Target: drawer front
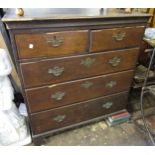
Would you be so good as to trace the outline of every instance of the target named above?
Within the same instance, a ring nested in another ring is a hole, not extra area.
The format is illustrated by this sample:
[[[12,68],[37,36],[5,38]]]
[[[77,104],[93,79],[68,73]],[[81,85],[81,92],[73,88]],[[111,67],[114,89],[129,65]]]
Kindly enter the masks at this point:
[[[133,69],[135,65],[139,51],[137,47],[133,49],[123,50],[118,51],[106,52],[94,54],[92,54],[84,56],[79,56],[60,59],[43,60],[38,62],[21,64],[21,69],[22,71],[24,84],[25,88],[29,88],[31,87],[44,85],[57,83],[61,82],[65,82],[71,80],[75,80],[80,78],[84,78],[115,72],[131,69]]]
[[[79,31],[73,31],[53,32],[49,33],[31,34],[17,34],[15,37],[16,42],[17,46],[19,59],[38,58],[42,57],[46,57],[50,56],[52,57],[68,55],[82,53],[86,52],[88,49],[88,31],[86,30],[81,30]]]
[[[38,134],[42,132],[45,132],[51,130],[56,129],[85,121],[104,115],[124,109],[127,102],[127,93],[125,92],[126,93],[115,94],[117,95],[112,95],[107,97],[103,97],[85,102],[82,102],[77,104],[59,108],[51,110],[47,112],[43,112],[36,114],[31,115],[32,127],[34,134]]]
[[[133,75],[133,71],[124,71],[124,72],[102,76],[95,77],[82,80],[75,81],[63,83],[64,84],[54,84],[52,85],[39,88],[32,89],[26,90],[26,94],[28,102],[29,109],[31,113],[49,109],[63,106],[65,105],[74,103],[84,101],[105,95],[108,95],[122,91],[126,91],[129,89]]]
[[[92,52],[96,52],[106,50],[118,49],[130,47],[134,47],[139,46],[144,32],[144,27],[132,27],[130,28],[122,28],[110,29],[94,30],[90,33],[92,33],[92,46],[91,50]]]

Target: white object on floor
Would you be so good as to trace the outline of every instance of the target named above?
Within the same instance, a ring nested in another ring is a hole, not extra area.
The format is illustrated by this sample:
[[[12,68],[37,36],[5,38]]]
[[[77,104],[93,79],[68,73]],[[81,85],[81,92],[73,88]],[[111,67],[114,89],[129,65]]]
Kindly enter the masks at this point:
[[[28,132],[27,125],[25,119],[19,112],[13,101],[14,97],[14,91],[9,78],[8,77],[12,70],[11,64],[10,63],[6,52],[2,49],[0,49],[0,145],[11,145],[22,141],[27,139],[28,140],[27,138],[30,138],[30,133]]]
[[[10,82],[10,79],[8,77],[9,74],[11,73],[12,69],[11,65],[7,56],[7,53],[2,49],[0,49],[0,110],[7,110],[11,108],[12,102],[14,98],[13,90],[12,86]]]
[[[25,118],[19,114],[18,110],[14,104],[13,104],[10,110],[2,111],[0,111],[0,145],[13,145],[14,142],[14,146],[17,143],[19,143],[24,140],[28,138],[29,137],[30,139],[30,134],[26,124]]]
[[[30,132],[29,129],[26,136],[24,136],[26,137],[18,141],[11,144],[8,145],[10,146],[24,146],[29,144],[32,143],[32,139],[30,133]]]
[[[24,116],[27,117],[28,115],[26,105],[24,103],[20,103],[19,109],[19,113]]]

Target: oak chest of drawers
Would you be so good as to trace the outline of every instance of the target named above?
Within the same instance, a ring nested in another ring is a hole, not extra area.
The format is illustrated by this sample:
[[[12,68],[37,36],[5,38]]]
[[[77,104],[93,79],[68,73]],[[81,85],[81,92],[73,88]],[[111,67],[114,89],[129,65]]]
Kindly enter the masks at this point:
[[[128,94],[131,85],[135,67],[139,52],[139,48],[146,23],[148,19],[149,15],[145,14],[119,14],[119,13],[103,15],[100,12],[96,13],[92,11],[90,16],[88,9],[75,11],[65,10],[42,10],[37,15],[33,14],[33,10],[29,9],[23,17],[18,17],[12,12],[6,14],[3,20],[6,24],[9,31],[16,61],[17,68],[21,81],[23,89],[23,94],[28,109],[30,124],[34,141],[50,134],[101,119],[111,114],[119,111],[125,108],[127,102]]]

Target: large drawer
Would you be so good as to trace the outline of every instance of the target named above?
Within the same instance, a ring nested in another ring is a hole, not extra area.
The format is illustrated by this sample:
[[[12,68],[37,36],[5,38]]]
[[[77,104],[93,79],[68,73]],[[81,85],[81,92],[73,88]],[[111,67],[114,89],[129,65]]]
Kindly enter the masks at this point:
[[[91,51],[94,52],[102,51],[106,50],[119,49],[123,48],[134,47],[139,46],[144,32],[144,27],[129,27],[127,28],[119,28],[107,29],[95,30],[91,31],[92,37],[92,44]]]
[[[47,111],[48,112],[39,112],[41,113],[31,115],[32,129],[35,135],[36,134],[37,134],[51,130],[57,129],[63,127],[89,120],[104,115],[124,109],[127,102],[127,92],[113,95],[107,97],[103,97],[96,99],[91,100],[86,102],[82,102],[77,104],[63,107]]]
[[[26,89],[26,93],[29,109],[31,113],[49,109],[52,108],[60,107],[66,105],[83,101],[90,99],[91,99],[105,95],[108,95],[122,91],[127,91],[130,87],[133,75],[133,71],[131,69],[130,71],[126,71],[119,73],[112,74],[99,76],[82,80],[80,80],[52,85],[39,88],[35,88],[27,90]]]
[[[95,54],[91,54],[83,56],[79,56],[69,57],[57,59],[51,59],[30,63],[26,63],[20,64],[21,69],[25,88],[27,88],[44,85],[51,84],[73,80],[84,78],[115,72],[131,69],[133,69],[136,63],[137,58],[139,49],[135,48],[133,49],[122,50],[116,51],[99,53]]]
[[[81,30],[77,31],[73,31],[53,32],[46,33],[30,34],[16,34],[15,37],[18,53],[19,60],[20,59],[36,58],[45,57],[52,57],[68,55],[82,53],[86,52],[88,49],[88,30]]]

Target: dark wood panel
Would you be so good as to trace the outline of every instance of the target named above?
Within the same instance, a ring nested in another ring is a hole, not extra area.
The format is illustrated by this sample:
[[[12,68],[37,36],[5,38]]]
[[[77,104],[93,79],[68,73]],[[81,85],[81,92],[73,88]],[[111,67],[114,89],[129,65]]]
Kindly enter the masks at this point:
[[[30,112],[37,112],[43,110],[47,110],[47,109],[59,107],[70,104],[98,97],[105,95],[108,95],[122,91],[126,91],[129,89],[131,82],[133,74],[133,71],[129,70],[131,71],[128,71],[112,74],[101,76],[76,81],[68,82],[61,84],[52,84],[54,85],[44,87],[27,90],[26,89],[26,94],[28,102],[28,104]]]
[[[130,27],[122,28],[104,29],[91,31],[92,33],[92,47],[91,51],[93,52],[107,50],[118,49],[130,47],[134,47],[139,46],[144,32],[144,28],[143,26],[141,27]]]
[[[108,114],[114,112],[124,109],[127,102],[127,92],[113,95],[107,97],[103,97],[85,102],[80,103],[73,105],[68,106],[55,109],[47,111],[48,112],[43,112],[36,114],[31,115],[32,125],[33,132],[36,134],[54,129],[55,129],[78,123],[84,121],[97,117]]]
[[[84,56],[69,57],[58,59],[52,59],[44,60],[32,63],[28,63],[20,64],[23,76],[25,88],[29,88],[31,87],[44,85],[51,84],[68,81],[71,80],[76,80],[76,79],[89,77],[99,75],[115,72],[131,69],[133,69],[137,60],[138,52],[139,54],[139,48],[135,48],[133,49],[122,50],[118,51],[106,52],[95,54],[84,55]]]
[[[30,34],[19,34],[15,35],[16,45],[17,43],[18,55],[19,59],[34,58],[53,56],[53,57],[58,56],[69,55],[73,54],[84,53],[87,51],[88,51],[88,30],[80,30],[78,31],[73,31],[53,32],[42,33]]]

